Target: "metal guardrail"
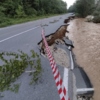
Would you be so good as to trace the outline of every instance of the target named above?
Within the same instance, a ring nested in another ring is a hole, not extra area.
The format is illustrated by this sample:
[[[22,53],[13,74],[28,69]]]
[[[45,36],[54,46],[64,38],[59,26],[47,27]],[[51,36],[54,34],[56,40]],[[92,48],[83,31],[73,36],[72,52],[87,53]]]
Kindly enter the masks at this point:
[[[94,91],[94,89],[87,75],[83,69],[81,67],[77,66],[75,61],[74,58],[72,51],[73,46],[74,48],[72,41],[66,38],[63,39],[65,43],[68,47],[68,49],[70,53],[71,68],[71,69],[75,76],[76,80],[76,89],[77,87],[76,92],[77,100],[92,100],[93,95]]]

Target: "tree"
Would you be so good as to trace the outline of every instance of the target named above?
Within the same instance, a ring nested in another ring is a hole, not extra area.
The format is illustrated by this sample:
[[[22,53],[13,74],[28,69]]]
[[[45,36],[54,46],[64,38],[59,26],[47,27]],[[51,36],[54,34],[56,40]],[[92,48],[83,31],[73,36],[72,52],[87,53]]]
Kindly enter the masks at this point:
[[[85,16],[89,15],[93,13],[94,6],[95,4],[94,0],[77,0],[74,4],[74,5],[69,8],[69,12],[70,10],[73,11],[74,11],[82,16],[83,17],[87,17]]]
[[[24,17],[25,15],[29,16],[36,15],[51,14],[57,14],[64,13],[68,10],[66,8],[67,4],[61,0],[0,0],[0,14],[1,14],[6,17],[8,18],[9,17]]]

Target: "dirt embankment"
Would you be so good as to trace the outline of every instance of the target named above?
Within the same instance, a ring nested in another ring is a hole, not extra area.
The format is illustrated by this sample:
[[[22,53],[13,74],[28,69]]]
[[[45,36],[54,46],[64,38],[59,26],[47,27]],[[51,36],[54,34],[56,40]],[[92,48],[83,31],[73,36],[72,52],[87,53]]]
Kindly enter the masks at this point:
[[[56,46],[59,45],[65,45],[63,38],[64,38],[66,33],[68,32],[67,29],[67,28],[69,24],[65,25],[62,25],[59,29],[58,27],[57,31],[51,34],[46,36],[46,39],[51,52],[54,58],[56,63],[61,66],[66,67],[70,66],[69,65],[69,59],[68,55],[65,50],[64,50]],[[44,42],[43,41],[42,39],[38,44],[40,49],[40,53],[45,56],[47,57],[45,46]]]
[[[84,21],[84,19],[76,19],[72,21],[71,21],[69,26],[68,29],[70,33],[68,34],[70,39],[73,41],[74,41],[74,46],[75,46],[74,50],[73,50],[76,56],[77,62],[83,69],[84,67],[84,69],[88,75],[93,85],[95,90],[94,99],[95,100],[100,100],[100,93],[99,95],[100,91],[100,24],[89,23]]]

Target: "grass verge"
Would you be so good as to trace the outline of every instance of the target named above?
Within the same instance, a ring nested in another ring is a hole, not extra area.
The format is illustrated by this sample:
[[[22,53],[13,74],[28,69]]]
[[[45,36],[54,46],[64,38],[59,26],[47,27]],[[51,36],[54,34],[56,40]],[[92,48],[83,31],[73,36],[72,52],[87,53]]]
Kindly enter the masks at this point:
[[[6,26],[18,24],[30,21],[32,21],[36,20],[50,17],[60,15],[58,14],[52,14],[54,15],[49,15],[35,16],[30,16],[23,18],[5,18],[1,20],[5,20],[3,21],[2,22],[1,24],[0,22],[0,27],[6,27]]]

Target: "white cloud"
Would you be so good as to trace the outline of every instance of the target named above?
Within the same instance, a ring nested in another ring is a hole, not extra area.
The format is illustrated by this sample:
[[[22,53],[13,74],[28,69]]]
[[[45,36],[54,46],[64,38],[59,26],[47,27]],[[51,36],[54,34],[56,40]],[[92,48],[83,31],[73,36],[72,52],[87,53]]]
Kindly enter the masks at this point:
[[[67,8],[68,8],[77,0],[62,0],[65,1],[67,4]]]

